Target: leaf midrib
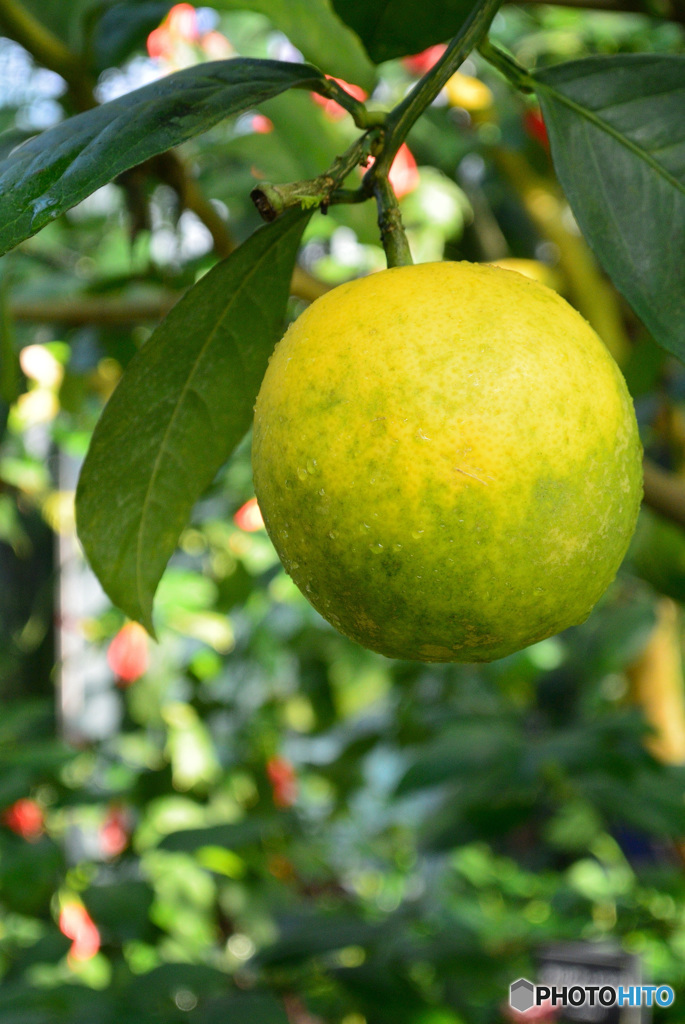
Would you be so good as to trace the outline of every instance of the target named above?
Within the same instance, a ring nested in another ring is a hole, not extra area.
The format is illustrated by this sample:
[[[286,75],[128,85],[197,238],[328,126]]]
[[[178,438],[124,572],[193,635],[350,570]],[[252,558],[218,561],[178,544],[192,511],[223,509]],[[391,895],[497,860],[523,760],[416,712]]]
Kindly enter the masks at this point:
[[[646,164],[674,188],[685,195],[685,185],[667,171],[648,151],[641,148],[628,137],[617,130],[608,122],[602,119],[593,111],[567,96],[562,92],[537,78],[533,78],[536,90],[546,92],[556,100],[592,124],[599,130],[604,131]]]
[[[241,282],[240,288],[234,292],[221,315],[198,353],[166,428],[154,462],[148,485],[146,489],[140,515],[136,551],[135,571],[136,591],[139,607],[143,611],[145,606],[142,599],[142,543],[147,512],[150,502],[152,490],[158,474],[161,461],[178,414],[207,349],[214,340],[217,332],[236,301],[242,288],[258,270],[265,259],[286,235],[279,235],[252,266]]]

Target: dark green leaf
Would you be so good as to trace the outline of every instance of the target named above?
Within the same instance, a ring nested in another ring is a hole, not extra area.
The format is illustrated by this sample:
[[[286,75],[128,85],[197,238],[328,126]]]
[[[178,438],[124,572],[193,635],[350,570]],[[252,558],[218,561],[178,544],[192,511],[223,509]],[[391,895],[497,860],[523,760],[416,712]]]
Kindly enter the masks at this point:
[[[436,0],[428,4],[423,0],[333,0],[333,6],[342,20],[357,32],[371,57],[376,63],[410,54],[415,54],[434,44],[443,42],[456,34],[472,11],[482,4],[473,0]]]
[[[131,616],[152,629],[152,604],[155,590],[193,505],[250,426],[253,404],[271,352],[282,327],[290,279],[299,241],[309,215],[296,210],[260,230],[198,282],[181,300],[133,360],[99,421],[82,471],[77,494],[77,521],[81,542],[108,596]]]
[[[148,916],[153,900],[153,892],[145,882],[133,880],[118,880],[114,883],[94,886],[88,889],[83,896],[86,907],[100,929],[104,929],[108,941],[115,937],[117,941],[123,941],[141,938],[147,929],[151,928]]]
[[[294,915],[281,921],[279,940],[256,955],[256,962],[262,965],[279,965],[353,945],[363,946],[379,938],[384,932],[383,926],[347,917],[323,915],[305,914],[299,916]]]
[[[502,763],[515,763],[520,759],[522,751],[522,739],[514,724],[505,722],[468,720],[461,724],[452,727],[430,748],[423,753],[410,767],[400,781],[396,791],[399,795],[438,785],[446,781],[473,774]]]
[[[290,88],[314,86],[324,78],[318,70],[306,64],[239,58],[209,63],[185,69],[71,119],[25,143],[0,164],[0,253],[7,251],[122,172],[206,130],[230,114],[255,105]]]
[[[611,278],[660,344],[685,359],[685,56],[638,54],[590,58],[553,67],[537,73],[538,93],[549,135],[555,166],[578,223]]]
[[[108,1004],[101,992],[79,985],[69,984],[46,988],[28,987],[26,982],[16,982],[12,985],[3,985],[3,991],[0,997],[0,1024],[44,1024],[49,1021],[53,1024],[100,1024],[114,1024],[117,1018],[115,1008]],[[129,1019],[129,1024],[138,1024],[137,1020]]]
[[[116,3],[104,12],[95,29],[92,42],[93,57],[96,69],[100,71],[120,63],[136,49],[144,47],[147,37],[162,21],[173,4],[173,0],[144,0],[144,2],[130,3],[124,2]]]
[[[374,86],[375,72],[358,39],[338,18],[332,8],[329,0],[217,0],[214,7],[225,10],[236,10],[248,8],[253,11],[258,11],[268,17],[274,26],[285,34],[307,60],[322,68],[326,73],[360,85],[368,90]]]
[[[256,844],[277,834],[282,828],[281,822],[276,818],[264,819],[252,817],[241,822],[194,829],[186,829],[167,835],[159,844],[161,849],[174,852],[195,850],[205,846],[218,846],[234,850]]]
[[[241,993],[243,994],[223,996],[205,1003],[188,1017],[189,1024],[258,1024],[288,1024],[289,1019],[283,1006],[274,996],[266,993]]]

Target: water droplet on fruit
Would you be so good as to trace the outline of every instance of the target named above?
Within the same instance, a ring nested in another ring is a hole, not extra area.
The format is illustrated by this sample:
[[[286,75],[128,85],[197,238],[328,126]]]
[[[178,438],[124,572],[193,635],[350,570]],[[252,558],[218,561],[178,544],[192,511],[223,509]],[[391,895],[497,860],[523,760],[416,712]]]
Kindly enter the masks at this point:
[[[281,531],[281,535],[283,538],[287,538],[289,535],[287,530],[283,530]]]
[[[412,538],[416,540],[420,539],[424,532],[424,531],[425,530],[421,529],[420,530],[416,530],[412,531]]]
[[[369,549],[370,549],[372,553],[376,554],[380,553],[383,549],[383,544],[379,542],[376,542],[369,545]]]
[[[325,494],[325,490],[326,489],[322,488],[318,492],[320,496],[324,496]]]
[[[401,550],[402,546],[402,544],[401,543],[397,543],[393,545],[393,550],[397,551]]]
[[[328,535],[330,539],[334,540],[336,539],[338,535],[336,531],[331,530]]]
[[[297,472],[298,478],[302,481],[306,480],[308,475],[307,470],[301,467],[297,469]]]
[[[306,468],[308,473],[311,475],[315,475],[318,471],[316,459],[308,459]]]

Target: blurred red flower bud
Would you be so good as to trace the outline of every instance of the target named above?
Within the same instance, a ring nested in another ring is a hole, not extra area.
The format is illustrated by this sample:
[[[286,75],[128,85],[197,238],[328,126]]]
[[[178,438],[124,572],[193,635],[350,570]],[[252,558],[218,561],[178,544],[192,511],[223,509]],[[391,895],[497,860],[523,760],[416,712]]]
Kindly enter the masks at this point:
[[[267,134],[273,131],[274,127],[273,123],[266,115],[260,114],[256,114],[252,119],[252,124],[251,124],[253,132],[260,134]]]
[[[28,798],[18,800],[3,812],[2,819],[5,825],[18,835],[29,841],[34,841],[42,835],[44,822],[43,810],[37,802]]]
[[[264,522],[256,498],[251,498],[234,514],[233,519],[236,526],[246,532],[255,532],[264,528]]]
[[[147,50],[150,57],[155,59],[164,58],[170,58],[173,50],[173,41],[170,32],[164,23],[149,34],[147,40]]]
[[[147,634],[143,626],[136,622],[129,622],[121,628],[110,644],[107,654],[108,664],[123,685],[132,683],[146,672],[149,663]]]
[[[531,108],[526,111],[524,115],[524,128],[528,136],[541,145],[547,150],[549,150],[549,139],[545,123],[541,112],[539,108]]]
[[[99,836],[102,855],[108,859],[116,857],[127,847],[129,840],[129,823],[128,816],[121,806],[112,805],[109,809],[106,817],[100,829]]]
[[[187,41],[196,40],[199,35],[197,23],[197,13],[195,8],[191,4],[185,3],[179,3],[171,8],[167,17],[166,22],[171,33],[176,36]]]
[[[445,44],[436,44],[415,55],[407,56],[402,59],[403,66],[411,73],[417,76],[422,76],[433,67],[443,54],[446,48]]]
[[[297,798],[297,779],[295,769],[290,761],[282,757],[277,756],[269,759],[266,766],[267,774],[272,786],[274,804],[278,807],[284,808],[292,806]]]
[[[60,913],[59,922],[60,931],[67,937],[73,940],[69,955],[73,959],[77,961],[83,961],[91,959],[98,951],[100,947],[100,935],[98,930],[84,906],[76,901],[64,903]]]
[[[327,98],[317,93],[312,92],[311,96],[315,103],[322,107],[326,116],[330,119],[336,121],[342,119],[346,114],[345,109],[333,99]],[[342,88],[356,99],[362,101],[366,99],[368,95],[364,89],[357,85],[348,83],[342,79],[327,75],[326,77],[338,83]]]
[[[403,143],[396,155],[389,171],[388,178],[398,199],[415,190],[420,180],[416,161],[407,144]],[[366,169],[370,168],[374,162],[374,158],[371,158],[368,163]],[[363,175],[365,169],[360,169]]]

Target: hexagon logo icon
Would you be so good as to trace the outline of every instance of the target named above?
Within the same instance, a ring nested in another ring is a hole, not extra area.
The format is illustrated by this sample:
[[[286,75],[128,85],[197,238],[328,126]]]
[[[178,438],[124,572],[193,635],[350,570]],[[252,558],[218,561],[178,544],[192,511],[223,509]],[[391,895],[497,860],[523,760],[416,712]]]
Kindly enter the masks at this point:
[[[533,1007],[535,1000],[535,987],[531,982],[524,978],[520,978],[510,985],[510,993],[509,1002],[511,1007],[520,1012],[524,1012]]]

